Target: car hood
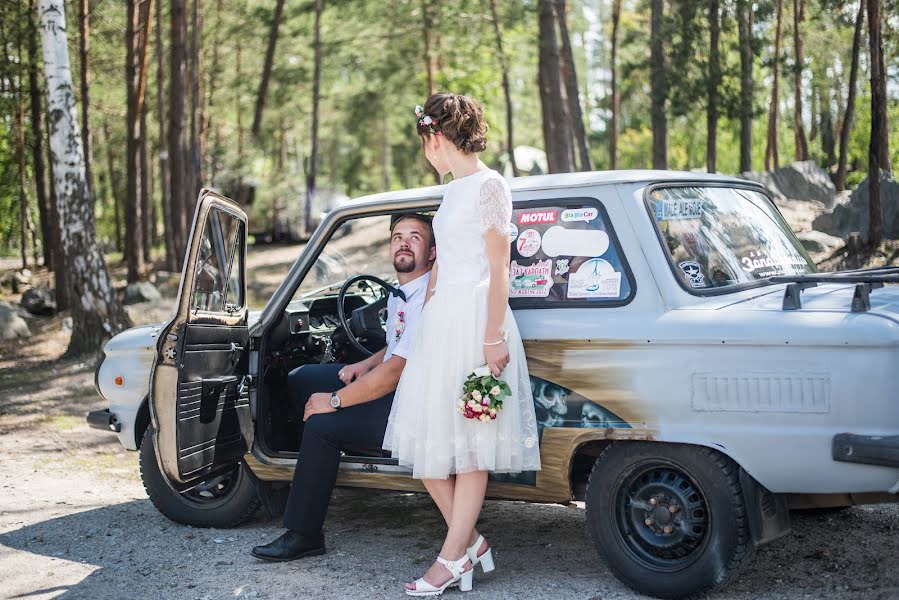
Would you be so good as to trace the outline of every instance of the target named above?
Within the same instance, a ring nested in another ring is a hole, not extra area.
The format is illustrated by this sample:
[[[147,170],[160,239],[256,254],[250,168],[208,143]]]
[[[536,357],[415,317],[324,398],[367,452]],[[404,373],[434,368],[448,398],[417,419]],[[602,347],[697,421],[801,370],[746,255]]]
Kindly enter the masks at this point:
[[[806,289],[801,292],[801,311],[806,312],[851,313],[853,296],[855,292],[855,284],[828,284]],[[785,285],[774,288],[765,288],[757,291],[757,294],[726,303],[722,302],[714,308],[729,311],[782,311]],[[862,314],[883,317],[899,324],[899,286],[887,286],[870,292],[870,310]]]

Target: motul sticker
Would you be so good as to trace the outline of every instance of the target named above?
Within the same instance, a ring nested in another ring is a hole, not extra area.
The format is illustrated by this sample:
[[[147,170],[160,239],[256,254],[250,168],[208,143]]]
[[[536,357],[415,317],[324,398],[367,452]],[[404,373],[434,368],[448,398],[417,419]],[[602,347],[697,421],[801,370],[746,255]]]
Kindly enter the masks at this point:
[[[523,225],[544,224],[555,223],[557,218],[557,213],[553,210],[549,210],[547,211],[541,211],[521,213],[519,216],[518,224]]]

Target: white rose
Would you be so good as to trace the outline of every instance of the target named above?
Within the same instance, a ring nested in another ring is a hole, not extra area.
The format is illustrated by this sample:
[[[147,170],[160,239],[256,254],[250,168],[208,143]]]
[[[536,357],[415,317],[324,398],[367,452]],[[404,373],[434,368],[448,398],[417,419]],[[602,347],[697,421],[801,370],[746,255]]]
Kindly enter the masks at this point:
[[[490,420],[490,416],[487,414],[481,414],[480,417],[477,418],[483,422],[487,422]]]
[[[474,400],[470,400],[466,403],[469,407],[473,408],[478,405],[476,403]]]
[[[485,365],[481,367],[476,368],[473,372],[474,375],[478,377],[483,377],[487,376],[491,374],[489,367]]]
[[[502,390],[498,387],[500,386],[495,386],[490,390],[490,394],[495,397],[499,396]]]
[[[495,409],[491,409],[490,408],[489,413],[491,417],[495,417],[497,414],[497,410]]]
[[[481,413],[483,410],[482,406],[478,404],[475,404],[472,408],[475,413]]]
[[[482,397],[481,393],[477,390],[475,390],[471,392],[471,396],[475,401],[479,401],[483,398]]]
[[[433,122],[432,118],[428,115],[426,115],[422,120],[423,124],[428,125],[432,123]]]

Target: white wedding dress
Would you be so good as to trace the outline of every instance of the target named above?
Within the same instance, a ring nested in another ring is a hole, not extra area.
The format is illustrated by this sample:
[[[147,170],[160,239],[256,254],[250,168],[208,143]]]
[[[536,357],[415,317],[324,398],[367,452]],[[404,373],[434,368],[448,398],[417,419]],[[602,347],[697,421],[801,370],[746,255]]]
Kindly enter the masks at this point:
[[[500,377],[510,385],[511,391],[496,419],[488,422],[466,419],[457,408],[464,381],[474,369],[485,364],[483,343],[487,320],[489,271],[484,234],[491,228],[508,233],[512,210],[511,195],[506,181],[495,171],[487,169],[450,182],[433,222],[437,245],[437,273],[436,290],[423,309],[393,402],[383,445],[404,466],[411,467],[415,478],[445,478],[449,475],[479,470],[504,473],[539,470],[540,466],[539,443],[530,382],[521,338],[511,310],[507,306],[504,323],[511,360]]]

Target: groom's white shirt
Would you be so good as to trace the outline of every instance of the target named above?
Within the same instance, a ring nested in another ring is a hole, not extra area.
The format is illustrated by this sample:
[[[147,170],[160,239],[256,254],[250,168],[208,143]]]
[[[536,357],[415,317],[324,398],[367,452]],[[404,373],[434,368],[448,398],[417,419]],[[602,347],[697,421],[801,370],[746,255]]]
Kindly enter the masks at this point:
[[[387,341],[387,350],[384,357],[385,362],[395,355],[404,358],[408,358],[408,353],[419,317],[422,309],[430,276],[430,270],[428,272],[416,278],[399,287],[406,297],[405,301],[398,297],[391,295],[387,303],[388,318],[386,335]]]

